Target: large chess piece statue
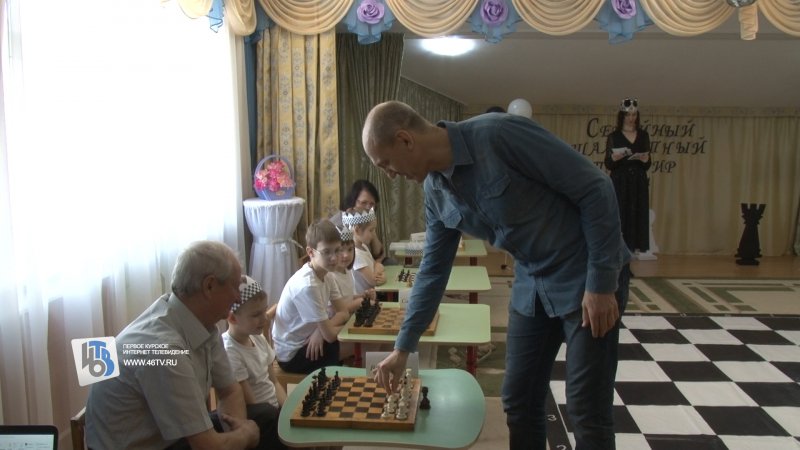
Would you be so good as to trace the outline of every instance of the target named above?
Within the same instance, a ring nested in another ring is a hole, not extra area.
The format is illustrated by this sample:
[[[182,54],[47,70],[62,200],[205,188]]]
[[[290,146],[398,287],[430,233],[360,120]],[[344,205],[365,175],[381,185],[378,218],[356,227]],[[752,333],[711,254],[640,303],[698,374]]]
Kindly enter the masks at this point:
[[[755,259],[762,256],[760,252],[760,244],[758,232],[758,224],[763,215],[766,204],[750,204],[742,203],[741,208],[745,226],[736,255],[737,258],[736,263],[740,265],[759,265],[759,261]]]

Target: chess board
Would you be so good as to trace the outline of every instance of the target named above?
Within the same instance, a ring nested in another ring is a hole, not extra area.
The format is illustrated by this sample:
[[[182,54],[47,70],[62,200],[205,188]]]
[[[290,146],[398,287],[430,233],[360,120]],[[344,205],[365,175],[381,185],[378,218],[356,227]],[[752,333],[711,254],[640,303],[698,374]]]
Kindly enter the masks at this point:
[[[619,361],[615,389],[614,414],[617,449],[786,449],[800,449],[800,316],[693,316],[679,315],[649,316],[623,316],[623,327],[620,331]],[[548,409],[548,439],[550,448],[566,450],[575,446],[565,404],[565,349],[562,345],[554,367]]]
[[[410,431],[414,429],[420,398],[420,380],[416,378],[410,378],[411,390],[411,398],[407,418],[403,420],[392,418],[382,418],[383,407],[386,402],[386,391],[368,376],[361,377],[341,377],[341,383],[334,396],[324,416],[319,417],[314,414],[305,417],[301,416],[302,405],[298,405],[289,421],[292,426],[307,427],[367,429],[376,430]]]
[[[389,308],[383,307],[374,320],[371,326],[355,326],[355,322],[350,323],[347,327],[350,334],[367,334],[398,335],[403,321],[405,317],[405,308]],[[428,327],[422,334],[424,336],[430,336],[435,335],[440,313],[437,311],[432,321]]]

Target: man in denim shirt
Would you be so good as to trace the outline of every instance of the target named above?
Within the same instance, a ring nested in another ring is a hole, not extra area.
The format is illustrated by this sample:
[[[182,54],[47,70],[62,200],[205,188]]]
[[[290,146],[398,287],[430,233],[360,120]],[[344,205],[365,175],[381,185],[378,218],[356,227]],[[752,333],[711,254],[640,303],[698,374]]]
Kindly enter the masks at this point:
[[[393,352],[373,371],[379,383],[393,389],[399,380],[409,352],[415,351],[422,332],[432,319],[444,293],[462,232],[484,239],[515,257],[515,277],[512,291],[507,338],[506,372],[502,393],[512,449],[545,449],[545,402],[553,362],[562,341],[567,340],[567,407],[578,448],[615,448],[612,421],[613,386],[616,371],[619,318],[627,302],[630,254],[622,240],[616,196],[609,178],[589,160],[529,118],[497,113],[481,115],[465,121],[431,124],[406,104],[393,101],[377,105],[367,116],[362,136],[367,157],[387,174],[425,183],[426,242],[422,262],[409,300],[408,311]]]

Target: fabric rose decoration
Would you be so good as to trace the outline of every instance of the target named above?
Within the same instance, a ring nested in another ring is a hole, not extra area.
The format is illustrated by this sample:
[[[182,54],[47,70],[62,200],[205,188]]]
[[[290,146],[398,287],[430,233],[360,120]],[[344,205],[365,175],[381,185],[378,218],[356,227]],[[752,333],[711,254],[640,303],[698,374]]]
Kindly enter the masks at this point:
[[[492,26],[496,26],[501,24],[508,18],[508,9],[504,0],[483,0],[481,7],[481,17],[486,24]]]
[[[388,30],[392,27],[394,20],[394,16],[389,8],[384,4],[384,0],[363,0],[354,2],[343,20],[349,31],[358,35],[358,40],[360,44],[370,44],[380,41],[381,33]]]
[[[613,0],[613,8],[619,17],[623,19],[630,19],[636,15],[636,6],[633,0]]]
[[[472,26],[472,32],[484,34],[486,42],[495,43],[500,42],[506,34],[510,33],[515,31],[516,24],[522,20],[514,8],[507,0],[482,0],[478,5],[470,16],[468,21]]]
[[[357,12],[357,16],[360,21],[373,25],[378,23],[384,18],[384,5],[373,0],[363,0],[358,7]]]

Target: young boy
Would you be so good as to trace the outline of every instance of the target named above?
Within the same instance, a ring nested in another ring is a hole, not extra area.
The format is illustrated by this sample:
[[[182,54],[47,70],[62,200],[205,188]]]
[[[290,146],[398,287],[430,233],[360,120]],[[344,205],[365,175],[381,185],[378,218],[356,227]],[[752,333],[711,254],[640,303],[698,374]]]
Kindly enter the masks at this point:
[[[339,364],[339,343],[336,336],[349,318],[350,313],[346,309],[330,311],[334,314],[329,315],[328,304],[341,299],[346,302],[362,296],[343,296],[339,290],[331,273],[336,267],[342,246],[339,232],[333,223],[327,220],[322,220],[311,225],[306,234],[306,251],[310,261],[299,269],[286,283],[276,309],[272,332],[278,363],[283,370],[294,373],[310,373],[318,368]]]
[[[279,409],[283,404],[287,395],[282,385],[278,383],[272,366],[276,354],[263,335],[264,327],[267,323],[266,312],[268,304],[267,296],[258,282],[245,275],[239,287],[240,299],[232,305],[227,319],[229,328],[222,336],[224,344],[236,381],[240,383],[246,404],[248,417],[261,417],[266,420],[259,422],[261,429],[261,444],[269,443],[264,448],[285,449],[285,445],[280,442],[277,431]]]
[[[371,254],[369,245],[376,236],[377,220],[373,209],[365,210],[357,208],[352,208],[342,213],[342,223],[352,229],[354,233],[354,240],[356,253],[353,268],[353,275],[356,292],[361,292],[386,283],[384,267],[381,263],[375,261]]]

